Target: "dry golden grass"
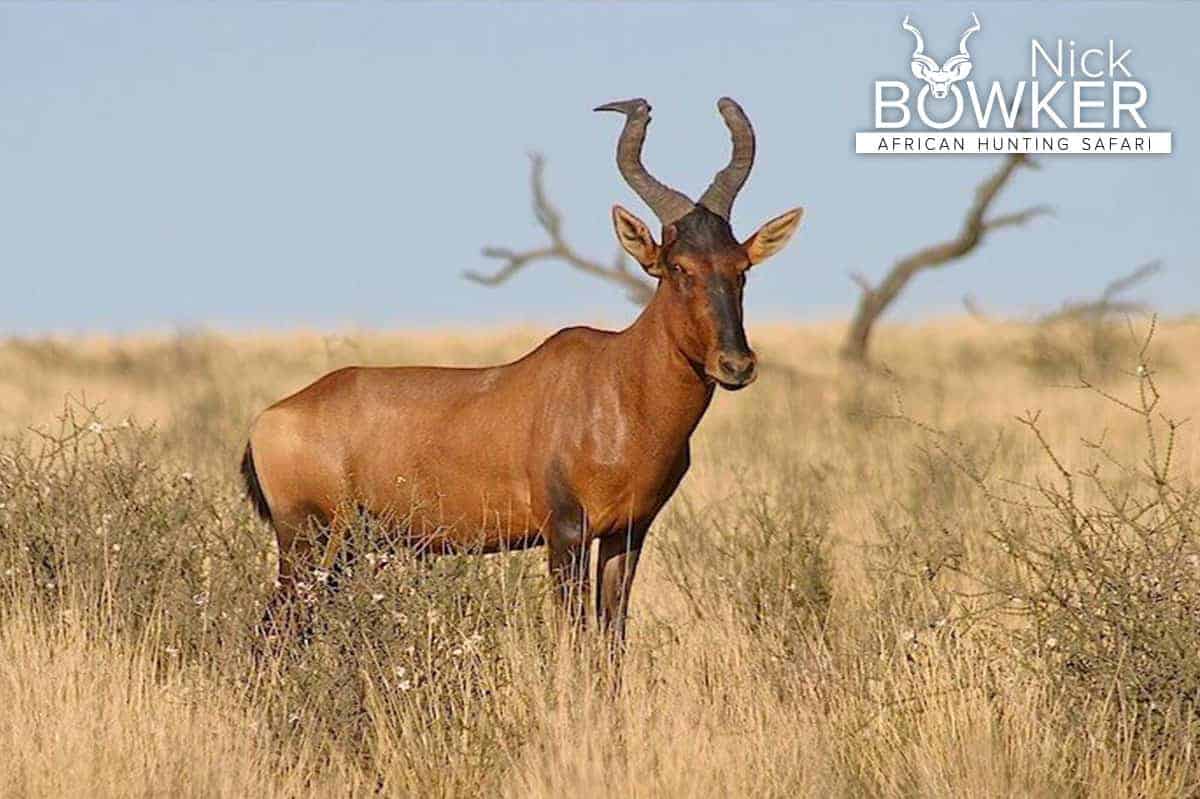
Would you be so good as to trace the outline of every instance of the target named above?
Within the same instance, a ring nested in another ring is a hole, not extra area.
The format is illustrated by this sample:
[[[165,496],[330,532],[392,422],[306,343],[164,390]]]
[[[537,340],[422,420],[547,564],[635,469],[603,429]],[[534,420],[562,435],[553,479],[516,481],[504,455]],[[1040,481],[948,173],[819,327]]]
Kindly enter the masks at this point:
[[[330,369],[348,363],[490,363],[516,357],[544,331],[306,334],[16,341],[0,344],[0,433],[11,437],[0,457],[0,793],[13,796],[246,795],[775,796],[1181,796],[1198,791],[1191,663],[1200,664],[1190,624],[1200,601],[1192,572],[1194,507],[1181,500],[1170,538],[1172,595],[1138,593],[1152,567],[1082,560],[1079,587],[1094,567],[1129,591],[1118,595],[1157,638],[1120,651],[1167,653],[1135,675],[1061,650],[1096,643],[1054,608],[1038,610],[1037,580],[1003,548],[1062,541],[1053,515],[1021,502],[997,507],[988,492],[1062,491],[1061,476],[1040,442],[1014,418],[1035,409],[1047,444],[1074,474],[1102,458],[1087,442],[1104,434],[1108,454],[1147,469],[1147,420],[1094,392],[1071,387],[1081,374],[1118,398],[1138,403],[1138,351],[1147,320],[1102,329],[947,320],[879,330],[877,356],[888,374],[847,373],[835,360],[841,325],[773,326],[750,331],[765,366],[758,385],[736,395],[720,394],[695,437],[693,470],[652,532],[637,585],[625,677],[617,689],[593,639],[574,640],[559,628],[545,591],[541,552],[444,560],[428,570],[403,561],[379,575],[359,574],[317,606],[324,623],[311,647],[280,658],[255,656],[253,629],[271,582],[272,541],[243,501],[235,466],[253,412]],[[1200,323],[1160,322],[1148,355],[1164,414],[1200,418],[1200,382],[1189,356],[1200,348]],[[1183,425],[1173,441],[1169,481],[1181,498],[1200,479],[1196,426]],[[1079,481],[1077,503],[1089,509],[1114,487],[1138,496],[1144,483],[1109,464],[1096,482]],[[1002,609],[978,590],[990,580],[1031,596]],[[977,483],[952,461],[990,460],[996,482]],[[1165,426],[1154,414],[1157,458],[1162,461]],[[1143,678],[1156,662],[1171,669],[1154,683]],[[67,395],[74,422],[59,424]],[[1117,520],[1114,538],[1133,537]]]

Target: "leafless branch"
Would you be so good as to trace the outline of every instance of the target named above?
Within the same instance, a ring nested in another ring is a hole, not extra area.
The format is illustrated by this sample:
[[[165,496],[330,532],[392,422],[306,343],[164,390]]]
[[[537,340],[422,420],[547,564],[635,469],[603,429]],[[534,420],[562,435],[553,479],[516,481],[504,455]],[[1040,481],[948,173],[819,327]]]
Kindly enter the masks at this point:
[[[619,285],[632,302],[643,305],[649,302],[654,290],[653,285],[630,270],[624,253],[619,250],[610,266],[580,255],[564,238],[561,213],[551,204],[546,195],[544,183],[545,158],[540,154],[535,153],[531,155],[531,188],[535,218],[550,239],[548,246],[522,251],[501,247],[484,247],[482,255],[505,262],[496,272],[489,274],[472,271],[463,272],[465,278],[487,286],[495,286],[504,282],[529,264],[544,260],[559,260],[589,275]]]
[[[897,261],[878,285],[872,286],[862,277],[854,278],[862,289],[858,305],[841,350],[842,357],[848,361],[862,363],[866,361],[869,342],[874,325],[915,275],[922,271],[941,267],[972,252],[990,231],[1024,224],[1036,218],[1053,212],[1048,206],[1038,206],[989,218],[988,213],[995,198],[1020,167],[1037,168],[1028,155],[1016,153],[1008,155],[998,170],[978,186],[959,233],[954,239],[924,248]]]
[[[1041,317],[1040,322],[1049,323],[1067,320],[1086,320],[1095,321],[1111,315],[1142,313],[1147,311],[1146,304],[1137,301],[1121,299],[1120,295],[1163,271],[1163,262],[1159,258],[1143,264],[1131,272],[1109,282],[1097,298],[1090,300],[1072,301],[1064,303],[1060,309]]]

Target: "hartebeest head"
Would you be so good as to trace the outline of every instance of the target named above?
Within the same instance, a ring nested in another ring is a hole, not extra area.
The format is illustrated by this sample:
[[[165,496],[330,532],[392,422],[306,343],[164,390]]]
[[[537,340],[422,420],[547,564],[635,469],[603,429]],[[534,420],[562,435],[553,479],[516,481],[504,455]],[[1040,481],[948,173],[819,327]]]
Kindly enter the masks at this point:
[[[756,377],[756,358],[746,339],[743,324],[743,293],[746,270],[782,249],[796,229],[804,212],[797,207],[767,222],[743,243],[735,239],[729,219],[734,200],[748,177],[754,159],[755,143],[753,128],[741,107],[734,100],[722,97],[717,106],[731,134],[733,149],[729,164],[719,172],[697,203],[655,179],[640,162],[651,106],[642,98],[606,104],[594,110],[619,111],[627,116],[617,147],[617,166],[626,181],[658,217],[662,225],[661,246],[641,220],[618,204],[613,207],[614,230],[623,248],[660,282],[659,292],[665,294],[673,329],[682,352],[710,378],[731,391],[749,385]]]

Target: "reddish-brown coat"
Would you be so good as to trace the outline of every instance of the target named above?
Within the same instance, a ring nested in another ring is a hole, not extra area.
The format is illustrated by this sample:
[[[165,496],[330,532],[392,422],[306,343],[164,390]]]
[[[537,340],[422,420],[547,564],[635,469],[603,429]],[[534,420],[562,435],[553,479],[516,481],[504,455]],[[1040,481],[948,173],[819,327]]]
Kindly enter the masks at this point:
[[[629,114],[619,153],[623,173],[652,203],[670,211],[660,246],[643,222],[618,205],[612,210],[615,232],[624,249],[660,282],[651,301],[632,326],[618,333],[579,327],[559,331],[518,362],[489,368],[357,367],[335,371],[264,411],[253,424],[243,468],[252,498],[277,531],[280,555],[280,588],[273,604],[276,609],[296,591],[298,565],[310,559],[327,564],[337,547],[336,539],[318,542],[325,550],[313,553],[310,528],[338,531],[339,512],[362,513],[404,535],[408,545],[426,552],[495,551],[547,543],[551,570],[566,608],[581,618],[591,543],[600,541],[595,605],[601,621],[620,636],[644,535],[689,468],[689,439],[711,401],[716,384],[735,390],[755,380],[755,357],[744,337],[742,301],[746,269],[779,251],[797,228],[802,212],[797,208],[770,221],[742,244],[734,238],[726,215],[753,156],[753,136],[739,106],[726,98],[720,105],[733,134],[736,166],[723,171],[703,199],[709,202],[679,216],[686,198],[650,179],[638,159],[650,107],[641,99],[612,106]]]

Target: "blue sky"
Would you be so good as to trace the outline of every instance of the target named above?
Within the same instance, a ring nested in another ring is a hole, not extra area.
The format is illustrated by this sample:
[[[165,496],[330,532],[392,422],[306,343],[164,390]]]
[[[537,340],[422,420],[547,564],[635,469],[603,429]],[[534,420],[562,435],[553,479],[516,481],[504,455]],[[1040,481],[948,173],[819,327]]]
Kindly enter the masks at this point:
[[[807,207],[805,225],[786,251],[754,271],[746,300],[751,319],[808,319],[846,316],[857,296],[849,272],[879,276],[898,255],[953,234],[973,186],[998,163],[989,157],[873,157],[853,155],[853,131],[870,128],[872,80],[907,77],[912,40],[899,23],[910,12],[937,58],[951,53],[973,9],[984,25],[971,41],[976,81],[1026,77],[1031,36],[1133,48],[1127,64],[1151,90],[1146,116],[1152,128],[1173,130],[1175,153],[1165,158],[1049,156],[1040,171],[1021,173],[996,205],[999,212],[1049,202],[1058,214],[1027,229],[1000,232],[967,260],[918,278],[897,308],[899,318],[956,311],[968,291],[990,310],[1019,314],[1092,292],[1145,259],[1164,257],[1168,271],[1138,293],[1168,314],[1200,308],[1200,216],[1197,211],[1200,5],[907,4],[527,5],[58,3],[0,5],[0,332],[119,331],[196,326],[270,328],[628,320],[634,311],[620,292],[556,264],[539,264],[498,290],[464,282],[461,271],[492,266],[478,254],[482,245],[536,246],[544,241],[529,212],[527,151],[547,154],[549,188],[577,248],[607,261],[615,250],[607,209],[616,201],[651,218],[615,171],[613,156],[620,120],[589,111],[601,102],[644,95],[655,107],[644,159],[660,178],[696,195],[728,157],[728,138],[714,107],[723,93],[741,100],[758,129],[758,163],[733,213],[740,236],[793,205]]]

